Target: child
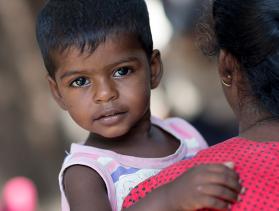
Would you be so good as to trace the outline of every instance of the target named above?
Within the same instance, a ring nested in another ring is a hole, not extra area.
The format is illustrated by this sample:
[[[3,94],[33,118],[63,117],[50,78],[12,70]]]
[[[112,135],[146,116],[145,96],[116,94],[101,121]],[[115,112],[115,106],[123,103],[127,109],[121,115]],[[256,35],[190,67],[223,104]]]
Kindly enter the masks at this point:
[[[186,122],[177,118],[162,120],[152,117],[150,113],[150,90],[158,87],[162,74],[162,67],[159,50],[154,50],[150,30],[148,14],[144,0],[49,0],[38,17],[37,28],[37,36],[39,44],[49,76],[48,81],[53,96],[62,109],[66,110],[77,124],[90,132],[89,137],[81,144],[72,144],[70,153],[65,160],[59,176],[59,182],[62,195],[62,210],[80,211],[89,210],[120,210],[123,200],[132,188],[147,178],[157,173],[162,169],[176,162],[193,156],[198,151],[207,147],[206,143],[198,132]],[[223,171],[233,175],[227,180],[215,185],[224,190],[238,186],[237,177],[232,170],[222,165],[216,165]],[[216,166],[201,167],[205,173]],[[229,198],[236,199],[236,194]],[[204,177],[198,182],[204,182]]]
[[[194,210],[200,208],[193,205],[194,198],[206,192],[211,192],[211,187],[203,184],[187,183],[186,177],[192,174],[193,169],[189,170],[193,166],[206,163],[217,163],[232,160],[235,164],[235,169],[239,175],[243,186],[246,190],[240,201],[234,204],[230,210],[279,211],[279,87],[279,0],[214,0],[213,7],[214,26],[217,41],[219,64],[219,73],[226,97],[234,112],[239,122],[239,137],[232,138],[198,153],[193,159],[182,161],[169,167],[158,174],[137,186],[124,201],[124,207],[128,207],[149,193],[146,199],[141,200],[128,210],[140,209],[147,211],[146,207],[152,207],[148,210],[188,210]],[[198,189],[197,193],[192,194],[193,200],[181,196],[188,187],[192,189]],[[154,200],[160,200],[161,204],[154,208]],[[221,202],[210,200],[209,204]],[[219,208],[225,208],[225,204]],[[157,190],[150,194],[153,189]]]

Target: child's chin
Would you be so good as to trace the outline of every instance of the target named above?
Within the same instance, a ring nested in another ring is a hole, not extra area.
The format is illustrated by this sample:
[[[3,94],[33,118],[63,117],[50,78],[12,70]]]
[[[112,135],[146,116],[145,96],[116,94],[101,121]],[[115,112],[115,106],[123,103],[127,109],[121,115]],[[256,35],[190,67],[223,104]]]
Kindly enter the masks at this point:
[[[122,131],[118,130],[115,130],[117,131],[106,131],[106,133],[101,134],[103,137],[112,139],[114,138],[118,138],[126,134],[128,131],[124,130],[126,131],[122,130],[124,131],[120,130]]]

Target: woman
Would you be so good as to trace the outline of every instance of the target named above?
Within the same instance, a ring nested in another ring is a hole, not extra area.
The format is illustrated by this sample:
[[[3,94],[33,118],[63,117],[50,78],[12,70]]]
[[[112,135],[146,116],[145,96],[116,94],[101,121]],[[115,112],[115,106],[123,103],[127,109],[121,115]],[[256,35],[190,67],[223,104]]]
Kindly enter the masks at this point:
[[[220,209],[228,208],[225,192],[223,198],[214,197],[211,186],[205,185],[197,185],[191,196],[184,196],[183,193],[186,188],[196,186],[196,182],[189,183],[187,179],[194,171],[188,169],[199,164],[210,163],[219,163],[227,161],[234,161],[234,169],[238,173],[245,191],[238,201],[231,201],[231,210],[279,210],[279,88],[279,0],[214,0],[213,5],[214,31],[216,35],[217,53],[219,64],[219,73],[225,95],[239,123],[239,136],[228,140],[200,152],[193,159],[180,162],[169,167],[150,179],[142,183],[129,194],[124,203],[124,207],[129,207],[141,198],[145,197],[146,193],[153,192],[130,208],[136,207],[149,208],[148,210],[193,210],[204,208],[218,207]],[[162,198],[161,202],[155,207],[155,199]],[[224,180],[228,175],[223,175]]]

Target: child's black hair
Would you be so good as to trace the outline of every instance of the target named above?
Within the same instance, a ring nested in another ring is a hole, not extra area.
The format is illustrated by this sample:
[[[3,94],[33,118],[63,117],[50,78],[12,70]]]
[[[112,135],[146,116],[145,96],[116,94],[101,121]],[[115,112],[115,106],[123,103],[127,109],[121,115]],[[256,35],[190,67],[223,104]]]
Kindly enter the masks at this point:
[[[124,33],[132,34],[136,37],[150,59],[153,48],[153,44],[149,21],[149,17],[147,7],[144,0],[48,0],[38,16],[37,21],[36,32],[37,38],[47,71],[51,77],[54,77],[55,71],[55,63],[51,56],[52,53],[57,51],[61,53],[73,46],[78,48],[82,52],[86,50],[92,52],[98,47],[100,43],[104,42],[109,35]]]
[[[231,53],[236,58],[240,65],[242,70],[245,71],[251,87],[252,91],[266,110],[272,113],[274,117],[279,117],[279,0],[215,0],[213,6],[213,16],[215,24],[215,31],[217,42],[219,49],[224,49]]]

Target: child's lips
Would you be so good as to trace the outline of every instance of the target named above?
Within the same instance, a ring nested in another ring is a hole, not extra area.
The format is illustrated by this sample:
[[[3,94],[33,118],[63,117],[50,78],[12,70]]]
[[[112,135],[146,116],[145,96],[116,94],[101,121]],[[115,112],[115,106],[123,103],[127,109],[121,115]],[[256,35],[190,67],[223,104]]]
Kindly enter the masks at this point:
[[[105,111],[95,118],[94,119],[95,122],[98,122],[104,125],[106,125],[108,126],[116,124],[122,120],[126,113],[126,112],[121,111],[117,110],[108,110],[106,111]]]

